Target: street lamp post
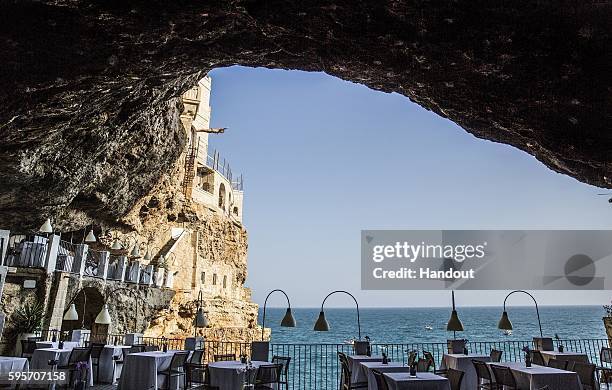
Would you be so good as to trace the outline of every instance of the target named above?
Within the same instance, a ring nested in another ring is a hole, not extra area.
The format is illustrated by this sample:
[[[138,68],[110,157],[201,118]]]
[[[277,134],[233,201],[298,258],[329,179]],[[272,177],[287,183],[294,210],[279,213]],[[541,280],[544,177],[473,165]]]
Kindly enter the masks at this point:
[[[535,298],[529,293],[523,290],[514,290],[508,294],[504,300],[502,317],[500,319],[498,324],[498,328],[504,330],[512,330],[513,328],[512,324],[509,319],[506,309],[506,302],[509,296],[515,293],[523,293],[529,296],[534,301],[535,305],[538,322],[540,334],[543,339],[543,334],[539,311],[538,304]]]
[[[296,327],[296,322],[292,314],[291,309],[290,301],[288,296],[282,289],[276,289],[269,292],[265,300],[263,310],[262,329],[261,340],[264,340],[265,323],[266,315],[266,308],[268,299],[272,293],[277,292],[281,292],[286,298],[288,305],[285,315],[280,323],[282,327]]]
[[[356,305],[357,314],[357,318],[358,336],[360,341],[361,339],[360,314],[359,310],[359,306],[358,302],[354,296],[348,292],[343,290],[337,290],[328,294],[324,299],[321,306],[321,310],[318,318],[314,326],[314,331],[329,331],[329,324],[325,318],[324,307],[325,301],[332,295],[336,293],[343,293],[349,295],[354,301]]]

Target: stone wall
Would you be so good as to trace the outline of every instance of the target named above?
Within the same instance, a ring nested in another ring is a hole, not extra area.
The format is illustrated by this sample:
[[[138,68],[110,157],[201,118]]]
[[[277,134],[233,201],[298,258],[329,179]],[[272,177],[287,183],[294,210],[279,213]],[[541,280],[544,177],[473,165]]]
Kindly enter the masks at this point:
[[[603,319],[606,332],[608,339],[609,347],[612,348],[612,317],[604,317]]]

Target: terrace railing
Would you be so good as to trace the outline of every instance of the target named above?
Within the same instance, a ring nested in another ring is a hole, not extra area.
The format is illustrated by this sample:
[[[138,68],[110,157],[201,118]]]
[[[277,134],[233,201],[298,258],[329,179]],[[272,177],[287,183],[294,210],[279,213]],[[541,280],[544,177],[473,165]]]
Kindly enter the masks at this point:
[[[45,258],[47,253],[48,239],[45,237],[37,235],[23,235],[20,234],[16,235],[10,236],[8,243],[6,257],[4,263],[5,265],[13,267],[21,267],[44,268],[45,264]]]

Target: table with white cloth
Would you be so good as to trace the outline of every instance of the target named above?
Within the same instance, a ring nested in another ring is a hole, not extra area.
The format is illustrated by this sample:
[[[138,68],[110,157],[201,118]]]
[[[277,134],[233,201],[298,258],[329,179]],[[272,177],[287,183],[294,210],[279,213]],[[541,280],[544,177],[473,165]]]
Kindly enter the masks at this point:
[[[416,377],[412,377],[407,373],[387,373],[383,374],[390,390],[450,390],[450,383],[448,379],[430,372],[418,372]]]
[[[105,345],[100,355],[98,364],[99,366],[97,370],[94,370],[95,382],[106,383],[114,383],[115,379],[121,377],[121,366],[119,366],[117,370],[114,370],[115,366],[115,362],[114,358],[115,356],[119,357],[123,352],[126,356],[130,346],[116,345]]]
[[[382,362],[382,356],[353,355],[347,355],[348,362],[351,373],[351,380],[353,383],[358,382],[363,382],[367,381],[367,377],[365,376],[365,372],[359,369],[360,363],[365,362]]]
[[[241,389],[246,380],[246,364],[242,363],[239,361],[220,361],[208,364],[210,379],[210,385],[218,387],[221,390],[230,390]],[[263,365],[270,365],[270,362],[260,361],[252,361],[252,366],[256,369]],[[256,374],[255,370],[249,374],[251,383],[252,382]]]
[[[43,348],[39,348],[34,351],[30,363],[30,368],[34,370],[50,370],[52,366],[48,365],[50,360],[58,360],[58,366],[67,366],[72,349]],[[91,358],[88,362],[88,375],[87,382],[89,386],[93,386],[93,380]]]
[[[58,348],[59,344],[58,340],[54,342],[52,341],[37,341],[36,343],[36,347],[39,348]],[[79,342],[68,341],[64,341],[63,349],[69,350],[79,346]]]
[[[10,357],[0,356],[0,377],[7,378],[10,372],[25,372],[29,371],[29,363],[27,358],[14,357]]]
[[[118,388],[122,390],[142,390],[166,388],[171,389],[175,389],[184,387],[184,377],[180,377],[180,383],[177,377],[173,377],[169,387],[164,383],[167,379],[166,375],[158,374],[158,372],[167,370],[176,351],[152,351],[146,352],[133,353],[125,355],[121,378],[120,379]]]
[[[561,352],[555,351],[540,351],[544,360],[546,364],[552,359],[563,361],[571,361],[576,362],[589,363],[589,359],[587,355],[583,353],[579,353],[568,351]]]
[[[522,390],[536,390],[541,388],[547,386],[552,390],[582,390],[582,386],[578,376],[575,372],[567,371],[554,368],[536,365],[534,364],[529,368],[522,362],[505,362],[501,363],[487,363],[509,367],[512,371],[517,383],[517,387]]]
[[[472,390],[476,388],[478,381],[475,368],[471,360],[477,360],[485,362],[489,362],[491,360],[489,355],[473,354],[444,354],[442,360],[440,367],[442,370],[450,368],[463,371],[464,375],[461,387],[461,390]]]
[[[362,362],[359,366],[360,373],[360,377],[365,377],[368,383],[368,390],[377,390],[377,384],[373,372],[375,370],[386,373],[409,372],[409,367],[401,363],[388,362],[388,364],[384,364],[381,362]]]

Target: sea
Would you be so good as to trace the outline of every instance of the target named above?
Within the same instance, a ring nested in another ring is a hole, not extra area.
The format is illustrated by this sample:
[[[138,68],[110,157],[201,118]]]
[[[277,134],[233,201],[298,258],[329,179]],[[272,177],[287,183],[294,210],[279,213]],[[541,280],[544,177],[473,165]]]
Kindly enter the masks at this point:
[[[363,339],[367,334],[373,343],[413,343],[444,342],[453,336],[452,332],[446,332],[446,324],[450,316],[450,308],[362,308],[360,312],[361,334]],[[327,343],[338,344],[348,342],[358,338],[357,317],[355,308],[325,308],[325,313],[331,329],[327,332],[317,332],[312,329],[319,314],[320,308],[293,308],[292,312],[296,321],[296,328],[281,327],[280,322],[287,308],[267,308],[265,326],[271,329],[271,342],[279,344],[312,344]],[[539,335],[539,331],[535,307],[512,306],[506,309],[514,328],[511,335],[507,335],[496,327],[503,310],[499,307],[461,307],[457,309],[464,328],[464,332],[457,332],[456,337],[473,341],[528,341]],[[545,337],[554,337],[557,333],[561,339],[606,339],[606,334],[602,319],[605,313],[601,306],[542,306],[540,312],[543,333]],[[260,307],[259,320],[261,325],[263,312]]]

